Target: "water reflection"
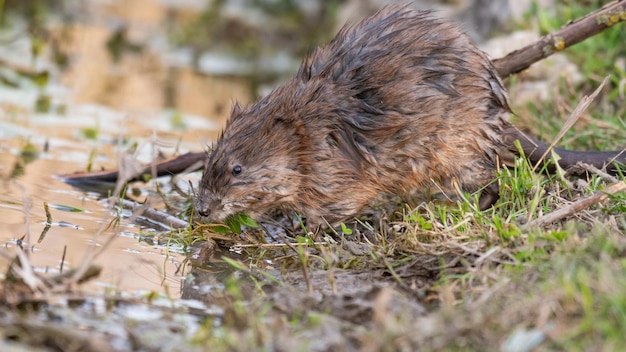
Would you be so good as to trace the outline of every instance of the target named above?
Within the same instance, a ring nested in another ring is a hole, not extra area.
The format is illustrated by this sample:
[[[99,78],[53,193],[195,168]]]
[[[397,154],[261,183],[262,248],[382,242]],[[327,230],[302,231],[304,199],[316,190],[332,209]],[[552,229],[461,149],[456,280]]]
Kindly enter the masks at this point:
[[[30,38],[18,36],[18,40],[0,46],[0,60],[30,72],[50,72],[50,80],[44,85],[19,75],[9,75],[14,85],[0,87],[0,244],[4,253],[14,256],[17,240],[24,238],[23,245],[37,271],[51,273],[78,266],[93,245],[97,251],[114,238],[93,263],[104,267],[100,277],[86,286],[86,290],[116,292],[155,291],[178,297],[184,270],[185,255],[180,248],[143,242],[139,240],[150,228],[123,220],[115,225],[116,214],[95,194],[73,189],[54,176],[79,171],[117,168],[118,155],[125,150],[134,149],[138,161],[147,162],[153,158],[156,150],[166,155],[201,150],[214,139],[228,116],[232,100],[249,101],[250,89],[246,78],[207,76],[184,66],[173,66],[166,46],[156,45],[114,58],[107,50],[108,42],[119,28],[107,22],[113,15],[134,24],[126,33],[134,43],[164,43],[168,40],[155,30],[166,20],[167,8],[158,1],[143,0],[130,2],[85,2],[90,14],[68,27],[50,22],[50,42],[61,46],[67,56],[65,69],[54,65],[47,56],[33,57]],[[53,222],[47,220],[44,202],[53,205],[49,210]],[[5,273],[9,262],[0,259],[0,272]],[[155,182],[138,187],[154,190]],[[15,28],[7,28],[11,35],[16,35]],[[105,227],[99,238],[94,236]]]

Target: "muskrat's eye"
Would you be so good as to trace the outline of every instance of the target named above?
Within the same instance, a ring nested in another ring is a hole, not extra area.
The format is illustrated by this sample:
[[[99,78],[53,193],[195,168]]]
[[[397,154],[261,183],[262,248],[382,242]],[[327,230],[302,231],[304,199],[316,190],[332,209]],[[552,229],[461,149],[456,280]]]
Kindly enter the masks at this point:
[[[242,167],[239,165],[235,165],[237,166],[234,166],[232,170],[232,174],[233,176],[237,176],[237,175],[241,174],[242,170]]]

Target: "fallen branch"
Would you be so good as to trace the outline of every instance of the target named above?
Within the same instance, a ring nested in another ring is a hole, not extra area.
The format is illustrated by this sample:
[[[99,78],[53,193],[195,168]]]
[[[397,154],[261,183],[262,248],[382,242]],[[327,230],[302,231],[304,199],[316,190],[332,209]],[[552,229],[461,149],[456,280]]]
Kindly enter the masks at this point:
[[[493,62],[500,77],[504,79],[513,74],[519,73],[533,64],[557,52],[561,51],[586,39],[593,36],[618,23],[626,20],[626,0],[621,0],[610,3],[604,6],[600,9],[567,24],[562,28],[553,33],[546,35],[536,42],[525,47],[514,51],[502,58],[494,60]]]
[[[579,200],[571,204],[536,219],[526,224],[524,227],[526,229],[543,226],[553,223],[583,210],[591,206],[606,200],[609,196],[617,193],[626,190],[626,184],[623,180],[608,187],[604,191],[600,191],[587,198]]]

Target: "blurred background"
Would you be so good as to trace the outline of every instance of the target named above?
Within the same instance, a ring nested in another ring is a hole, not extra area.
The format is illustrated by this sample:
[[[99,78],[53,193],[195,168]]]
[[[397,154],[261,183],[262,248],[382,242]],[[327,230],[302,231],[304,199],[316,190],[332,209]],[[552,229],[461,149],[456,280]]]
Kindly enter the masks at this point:
[[[345,22],[357,20],[392,1],[372,0],[184,0],[180,1],[166,0],[8,0],[3,2],[0,66],[36,76],[43,92],[36,100],[38,112],[63,111],[64,104],[100,104],[131,114],[157,114],[165,109],[172,109],[172,119],[176,119],[176,113],[204,116],[220,123],[227,117],[233,100],[248,102],[264,94],[279,81],[295,71],[301,58],[319,44],[328,41]],[[534,8],[551,8],[551,1],[466,0],[412,1],[412,6],[423,9],[436,9],[437,15],[460,21],[476,41],[481,42],[493,34],[512,29],[511,19],[521,19],[523,14]],[[4,75],[4,84],[19,86],[19,82]],[[45,89],[48,84],[63,86],[63,95],[59,90]],[[38,76],[46,73],[48,81]]]

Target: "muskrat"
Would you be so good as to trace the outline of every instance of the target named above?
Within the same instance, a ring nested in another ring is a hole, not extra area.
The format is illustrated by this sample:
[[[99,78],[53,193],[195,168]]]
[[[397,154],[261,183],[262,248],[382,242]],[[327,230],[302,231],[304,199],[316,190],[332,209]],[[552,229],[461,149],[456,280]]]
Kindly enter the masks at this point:
[[[405,195],[434,186],[450,194],[481,191],[480,208],[487,208],[498,198],[498,187],[493,182],[497,165],[501,161],[512,160],[511,153],[517,153],[514,141],[519,140],[526,156],[535,164],[547,148],[546,144],[524,135],[507,121],[511,113],[507,93],[492,63],[485,53],[476,48],[457,26],[432,16],[429,11],[417,11],[405,6],[386,7],[355,25],[343,27],[329,45],[317,49],[305,59],[294,77],[252,106],[244,108],[235,103],[230,119],[208,156],[199,188],[196,206],[198,213],[214,221],[222,221],[228,216],[242,211],[255,219],[275,208],[291,208],[307,218],[307,226],[334,225],[357,215],[382,194]],[[580,161],[616,172],[614,161],[625,163],[626,157],[617,152],[574,152],[556,148],[562,167],[567,168]]]

